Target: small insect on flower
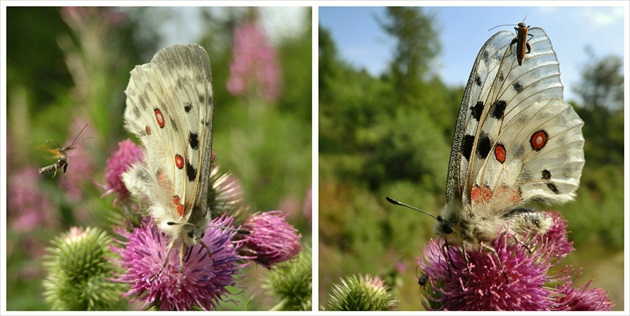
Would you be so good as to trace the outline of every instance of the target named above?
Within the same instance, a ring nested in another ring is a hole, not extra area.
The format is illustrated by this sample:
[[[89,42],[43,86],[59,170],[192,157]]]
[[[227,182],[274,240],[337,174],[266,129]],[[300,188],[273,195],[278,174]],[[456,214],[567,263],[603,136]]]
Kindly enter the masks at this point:
[[[421,285],[419,286],[424,287],[428,281],[428,276],[424,272],[420,275],[418,275],[418,270],[419,266],[416,266],[416,276],[418,280],[418,285]]]
[[[86,124],[83,128],[77,135],[73,141],[70,145],[62,148],[57,144],[49,141],[50,148],[46,149],[54,155],[53,157],[59,159],[53,164],[39,169],[39,175],[46,174],[53,172],[53,177],[55,177],[58,170],[63,169],[63,173],[66,174],[69,163],[69,157],[68,155],[70,150],[74,149],[74,144],[78,138],[88,125]]]
[[[518,23],[518,27],[513,28],[517,31],[517,37],[512,40],[511,45],[517,43],[517,60],[521,66],[525,56],[525,49],[527,49],[527,53],[531,53],[531,47],[527,40],[527,36],[533,37],[533,35],[528,33],[529,27],[523,22]]]

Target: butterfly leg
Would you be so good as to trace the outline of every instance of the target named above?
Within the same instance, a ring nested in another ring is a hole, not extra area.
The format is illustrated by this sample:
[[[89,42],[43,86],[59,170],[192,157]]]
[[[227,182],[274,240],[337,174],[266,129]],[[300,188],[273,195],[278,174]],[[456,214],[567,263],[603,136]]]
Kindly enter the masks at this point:
[[[532,252],[532,251],[526,244],[521,241],[514,235],[512,237],[514,238],[515,242],[523,247],[528,250],[528,253],[531,254]]]
[[[472,273],[469,262],[467,258],[465,244],[466,243],[462,242],[461,247],[461,252],[464,260],[465,266],[466,264],[466,269],[468,273],[468,277],[466,281],[467,284],[469,280],[471,273]]]
[[[152,283],[161,273],[167,264],[172,250],[173,250],[174,243],[173,241],[169,244],[168,248],[167,253],[164,259],[164,261],[162,265],[156,275],[151,278],[150,283]]]
[[[454,265],[454,263],[451,256],[449,251],[448,250],[448,243],[446,239],[445,239],[441,249],[443,256],[445,259],[449,274],[449,277],[451,277],[451,265]],[[449,262],[450,260],[450,264]]]
[[[483,244],[482,245],[482,249],[489,252],[493,254],[500,267],[500,268],[505,279],[507,285],[509,282],[509,280],[507,275],[505,271],[502,263],[496,251],[493,247]]]
[[[212,252],[208,246],[201,240],[199,240],[199,242],[207,251],[208,255],[212,261],[212,265],[213,264],[215,263],[214,259],[212,255]]]
[[[187,248],[185,244],[186,243],[182,243],[180,251],[180,264],[179,273],[180,277],[178,277],[178,280],[176,288],[176,292],[177,294],[180,290],[181,282],[183,278],[184,266],[185,262],[188,262],[192,253],[192,251],[194,247]],[[186,260],[184,260],[184,257],[186,257]]]

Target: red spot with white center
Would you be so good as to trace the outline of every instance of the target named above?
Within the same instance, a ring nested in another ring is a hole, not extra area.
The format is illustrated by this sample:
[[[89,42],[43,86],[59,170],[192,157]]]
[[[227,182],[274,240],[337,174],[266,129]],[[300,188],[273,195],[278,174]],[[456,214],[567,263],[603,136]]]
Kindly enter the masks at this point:
[[[505,148],[502,144],[498,144],[495,148],[495,157],[500,163],[504,163],[506,158],[506,152]]]
[[[174,197],[173,195],[173,203],[175,204],[177,212],[180,217],[183,217],[184,213],[184,205],[182,204],[179,196],[175,195]]]
[[[534,133],[531,137],[530,142],[532,149],[536,151],[540,151],[546,144],[548,140],[548,134],[543,130]]]
[[[164,118],[160,110],[156,108],[155,110],[154,108],[154,112],[155,114],[156,120],[160,128],[164,128],[165,124]]]
[[[181,155],[177,154],[175,157],[175,162],[178,169],[183,169],[184,165],[184,159]]]
[[[481,187],[477,185],[473,186],[473,187],[471,191],[471,198],[474,203],[476,203],[487,202],[491,197],[492,199],[492,192],[486,185],[482,185]]]

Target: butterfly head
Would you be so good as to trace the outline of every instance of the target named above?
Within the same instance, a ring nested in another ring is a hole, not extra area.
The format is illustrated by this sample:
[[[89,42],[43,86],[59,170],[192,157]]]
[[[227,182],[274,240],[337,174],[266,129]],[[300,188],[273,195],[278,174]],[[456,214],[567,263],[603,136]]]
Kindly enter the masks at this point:
[[[183,240],[184,244],[189,245],[194,245],[200,243],[205,234],[206,226],[199,226],[189,222],[174,222],[170,221],[165,223],[179,233],[179,238]]]
[[[453,229],[450,222],[446,220],[441,216],[437,216],[436,229],[437,230],[441,233],[447,235],[451,234],[453,231]]]

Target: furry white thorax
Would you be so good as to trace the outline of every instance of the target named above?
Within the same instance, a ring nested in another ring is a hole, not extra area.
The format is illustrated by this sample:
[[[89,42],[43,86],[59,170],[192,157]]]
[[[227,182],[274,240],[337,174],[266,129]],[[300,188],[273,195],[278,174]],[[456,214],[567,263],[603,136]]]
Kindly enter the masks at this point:
[[[443,209],[440,216],[441,221],[436,221],[434,227],[435,233],[452,245],[464,245],[470,249],[480,250],[481,244],[488,245],[491,241],[497,237],[498,232],[507,232],[520,240],[529,234],[538,233],[546,233],[552,225],[552,218],[539,211],[531,209],[519,208],[518,205],[511,207],[500,214],[488,216],[483,216],[479,214],[492,214],[492,207],[497,207],[493,203],[489,203],[478,206],[475,210],[469,205],[462,205],[457,199],[446,205]],[[444,231],[449,229],[444,226],[450,227],[453,231],[449,233]]]

